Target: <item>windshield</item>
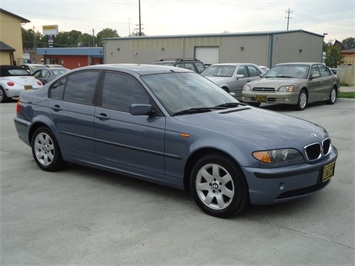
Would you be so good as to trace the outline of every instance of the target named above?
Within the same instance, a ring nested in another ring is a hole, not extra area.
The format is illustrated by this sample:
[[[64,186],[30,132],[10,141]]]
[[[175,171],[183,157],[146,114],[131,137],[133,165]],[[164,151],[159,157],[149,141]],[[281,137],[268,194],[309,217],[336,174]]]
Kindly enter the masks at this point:
[[[203,72],[202,73],[203,76],[207,76],[226,77],[232,77],[234,72],[235,72],[236,66],[225,66],[219,65],[221,66],[214,66],[212,65]]]
[[[279,65],[275,66],[267,72],[264,76],[264,78],[295,78],[306,79],[308,76],[310,66],[306,65],[294,65],[288,64],[290,65]]]
[[[170,73],[168,74],[155,74],[142,76],[143,80],[169,113],[171,115],[188,109],[197,108],[209,108],[228,103],[238,103],[238,101],[222,89],[207,79],[195,73]]]

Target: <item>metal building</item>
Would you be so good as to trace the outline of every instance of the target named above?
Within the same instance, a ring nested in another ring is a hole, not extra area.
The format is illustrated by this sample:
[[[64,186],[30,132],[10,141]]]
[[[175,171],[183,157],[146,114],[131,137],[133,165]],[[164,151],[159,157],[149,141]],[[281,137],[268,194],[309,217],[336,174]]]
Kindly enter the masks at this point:
[[[236,62],[253,63],[270,67],[277,63],[296,61],[304,61],[308,62],[312,61],[321,62],[322,58],[324,36],[302,30],[295,30],[291,31],[260,32],[248,33],[236,33],[232,34],[228,33],[202,35],[148,36],[127,37],[123,38],[117,37],[104,39],[104,63],[148,63],[164,58],[195,58],[201,60],[206,64]]]

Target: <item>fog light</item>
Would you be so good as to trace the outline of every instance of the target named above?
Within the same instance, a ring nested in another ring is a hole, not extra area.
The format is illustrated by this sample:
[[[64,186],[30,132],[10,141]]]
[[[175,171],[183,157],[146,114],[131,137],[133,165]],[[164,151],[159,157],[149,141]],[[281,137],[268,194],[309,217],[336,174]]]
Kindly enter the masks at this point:
[[[284,101],[285,102],[290,102],[290,99],[289,98],[285,98]]]

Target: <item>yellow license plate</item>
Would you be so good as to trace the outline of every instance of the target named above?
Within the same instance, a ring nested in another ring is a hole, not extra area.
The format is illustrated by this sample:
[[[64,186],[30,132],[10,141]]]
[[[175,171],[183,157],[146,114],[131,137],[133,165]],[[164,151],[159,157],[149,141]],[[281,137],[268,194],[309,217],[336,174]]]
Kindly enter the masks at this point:
[[[322,182],[326,182],[327,181],[334,176],[335,162],[333,162],[329,164],[324,166],[323,168],[322,175]]]
[[[32,88],[32,86],[24,86],[25,90],[31,90]]]
[[[266,95],[256,95],[256,100],[259,102],[265,102],[266,100]]]

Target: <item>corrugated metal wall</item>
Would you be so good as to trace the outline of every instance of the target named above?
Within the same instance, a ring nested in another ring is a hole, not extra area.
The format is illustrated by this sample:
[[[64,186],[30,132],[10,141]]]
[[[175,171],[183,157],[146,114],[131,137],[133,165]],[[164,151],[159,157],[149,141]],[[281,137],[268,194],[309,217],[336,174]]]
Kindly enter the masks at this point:
[[[104,41],[104,63],[151,63],[162,58],[194,58],[196,47],[218,47],[219,51],[219,63],[235,62],[254,63],[260,65],[271,66],[277,63],[293,61],[315,61],[320,62],[322,58],[323,36],[300,31],[279,33],[234,35],[227,34],[215,36],[211,35],[201,36],[178,36],[123,38],[108,39]]]

